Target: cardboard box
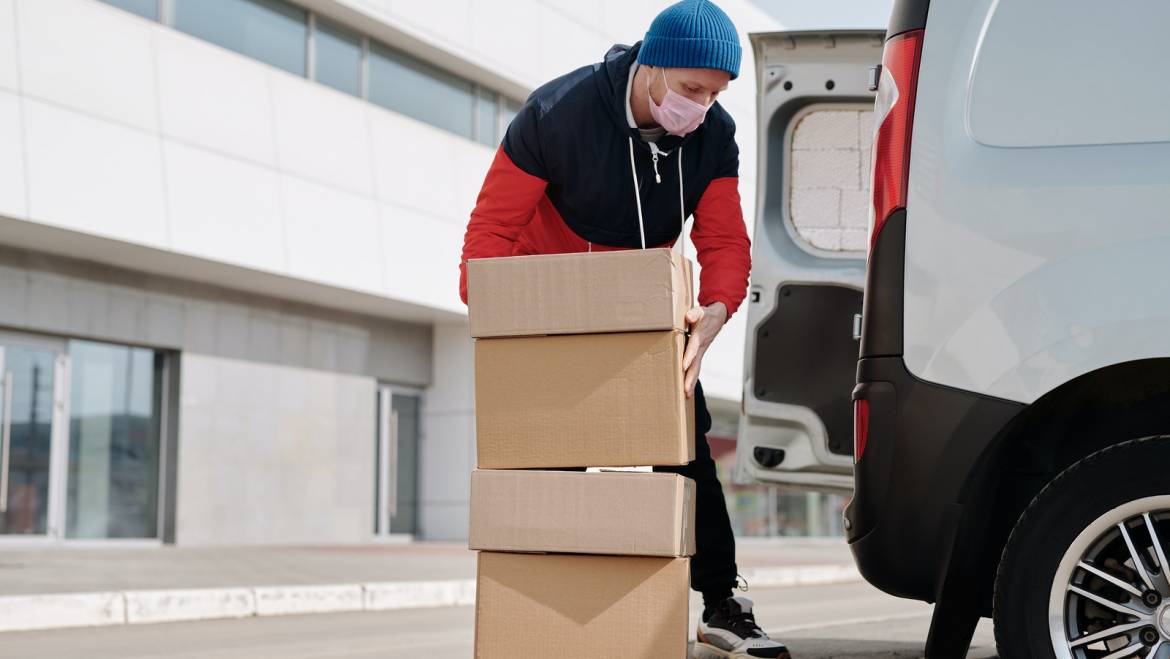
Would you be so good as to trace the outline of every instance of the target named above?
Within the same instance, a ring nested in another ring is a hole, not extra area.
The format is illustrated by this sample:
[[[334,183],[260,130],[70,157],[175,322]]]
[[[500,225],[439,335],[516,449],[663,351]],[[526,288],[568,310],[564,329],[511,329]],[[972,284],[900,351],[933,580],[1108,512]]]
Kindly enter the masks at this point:
[[[478,470],[472,473],[469,548],[475,550],[681,557],[694,554],[695,484],[693,480],[673,473],[660,473],[487,470]]]
[[[468,299],[471,336],[478,338],[513,336],[686,329],[684,315],[693,302],[691,263],[672,250],[657,248],[644,250],[524,256],[469,260],[468,265]]]
[[[475,657],[479,659],[682,659],[687,656],[689,559],[482,552],[479,556],[475,635]]]
[[[684,397],[682,363],[685,336],[675,331],[644,332],[484,339],[475,341],[475,384],[478,467],[485,469],[502,469],[606,466],[681,465],[694,459],[694,400]]]

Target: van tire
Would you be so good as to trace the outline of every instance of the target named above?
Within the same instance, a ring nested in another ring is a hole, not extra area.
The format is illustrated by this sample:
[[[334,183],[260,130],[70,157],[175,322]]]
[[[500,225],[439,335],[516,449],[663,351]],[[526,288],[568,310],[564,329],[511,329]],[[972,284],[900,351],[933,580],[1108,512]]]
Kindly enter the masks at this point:
[[[1058,567],[1066,552],[1083,530],[1105,514],[1121,505],[1148,497],[1170,494],[1170,436],[1154,436],[1125,442],[1103,449],[1084,458],[1059,474],[1036,496],[1016,523],[1003,552],[995,580],[994,604],[995,636],[1000,659],[1052,659],[1056,657],[1047,619],[1050,594]]]

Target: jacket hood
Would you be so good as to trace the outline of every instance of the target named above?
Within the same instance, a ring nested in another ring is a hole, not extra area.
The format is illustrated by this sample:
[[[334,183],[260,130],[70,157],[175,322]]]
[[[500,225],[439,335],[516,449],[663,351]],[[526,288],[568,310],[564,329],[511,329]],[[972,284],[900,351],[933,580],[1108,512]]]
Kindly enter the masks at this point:
[[[626,107],[630,69],[635,64],[642,42],[640,41],[631,46],[616,44],[609,49],[600,63],[595,66],[595,81],[607,108],[607,113],[622,131],[635,139],[635,145],[648,149],[636,128],[631,128],[627,122]],[[684,137],[665,135],[657,141],[659,148],[665,151],[671,151],[680,144],[684,144],[697,131],[702,129],[701,125],[699,129]]]

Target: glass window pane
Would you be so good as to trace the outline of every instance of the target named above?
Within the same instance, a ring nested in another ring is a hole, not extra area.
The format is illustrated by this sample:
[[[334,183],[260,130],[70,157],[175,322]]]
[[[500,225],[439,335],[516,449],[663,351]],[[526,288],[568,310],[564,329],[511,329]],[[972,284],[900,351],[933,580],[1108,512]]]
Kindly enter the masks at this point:
[[[69,349],[71,364],[70,430],[66,528],[66,536],[74,538],[157,538],[159,453],[160,443],[162,355],[152,350],[81,341],[71,341]]]
[[[466,137],[472,137],[473,91],[470,82],[406,55],[377,44],[371,44],[369,67],[369,100],[395,111]]]
[[[304,77],[306,70],[307,11],[276,0],[174,0],[174,26],[182,31]]]
[[[158,10],[158,0],[101,0],[102,2],[149,19],[157,21],[159,19]]]
[[[519,112],[522,106],[522,103],[509,98],[503,98],[500,119],[500,139],[502,139],[512,121]]]
[[[376,534],[415,534],[418,529],[418,476],[421,400],[418,395],[396,392],[383,385],[379,390],[377,405],[378,431],[376,441],[374,528]]]
[[[315,56],[314,73],[316,80],[333,88],[360,97],[361,59],[362,51],[360,38],[356,35],[318,20],[316,24],[314,47]]]
[[[476,115],[476,139],[485,145],[494,146],[498,144],[500,137],[497,133],[499,121],[498,117],[499,111],[498,97],[496,93],[480,87],[477,94]]]
[[[396,450],[397,464],[392,466],[396,473],[396,507],[390,521],[390,532],[394,534],[414,534],[417,530],[418,452],[420,421],[420,397],[396,393],[392,397],[392,409],[397,415],[397,445]]]

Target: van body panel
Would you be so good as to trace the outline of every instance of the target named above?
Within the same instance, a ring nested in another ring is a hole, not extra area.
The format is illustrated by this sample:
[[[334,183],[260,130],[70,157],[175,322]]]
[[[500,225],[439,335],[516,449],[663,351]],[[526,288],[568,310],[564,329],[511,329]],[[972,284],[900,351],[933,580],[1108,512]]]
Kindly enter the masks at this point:
[[[936,602],[947,574],[958,565],[964,569],[987,557],[982,539],[1000,470],[993,468],[980,471],[975,468],[992,454],[1002,433],[1028,406],[923,381],[910,374],[900,354],[874,354],[873,345],[895,349],[902,331],[901,318],[887,313],[901,308],[891,302],[901,299],[907,214],[900,209],[889,217],[870,255],[866,291],[862,357],[858,362],[853,398],[869,402],[868,445],[855,467],[855,494],[845,510],[846,537],[862,575],[872,584],[893,595]],[[890,302],[891,309],[878,308]]]
[[[1062,126],[1068,107],[1041,103],[1035,95],[1012,101],[988,101],[979,61],[1022,60],[1045,49],[1084,48],[1082,41],[1068,41],[1068,30],[1094,34],[1094,40],[1122,49],[1139,25],[1126,19],[1124,34],[1101,33],[1119,27],[1121,23],[1096,21],[1094,3],[1060,3],[1062,31],[1039,24],[1025,43],[1005,43],[994,34],[996,15],[1011,11],[1017,19],[1037,20],[1035,11],[1015,8],[1022,0],[931,3],[920,69],[911,151],[907,210],[904,318],[904,358],[909,371],[921,380],[1027,404],[1076,377],[1115,363],[1170,355],[1170,265],[1164,257],[1170,247],[1170,141],[1130,144],[1064,145],[1059,135],[1046,137],[1053,145],[987,146],[973,137],[967,115],[974,106],[982,135],[1012,135],[993,122],[1032,121],[1031,114],[1044,111],[1047,122]],[[1025,66],[995,67],[995,89],[1004,90],[1034,84],[1036,72]],[[1165,59],[1138,58],[1121,77],[1164,80]],[[1170,126],[1168,108],[1133,104],[1137,124]],[[1085,86],[1075,93],[1092,96],[1094,80],[1110,72],[1093,70],[1074,72]],[[1128,117],[1117,112],[1098,121],[1125,122]],[[994,54],[985,49],[991,47],[1016,49],[1014,53]],[[1166,12],[1164,2],[1150,11]],[[1075,75],[1061,69],[1054,76]],[[1014,116],[1001,114],[1011,105]]]

